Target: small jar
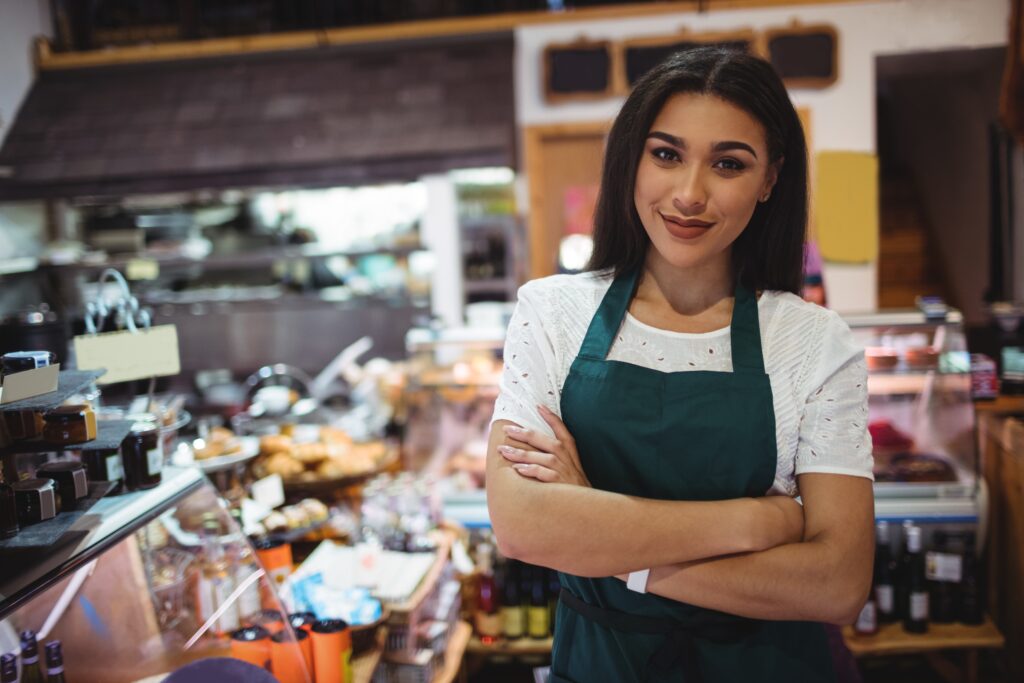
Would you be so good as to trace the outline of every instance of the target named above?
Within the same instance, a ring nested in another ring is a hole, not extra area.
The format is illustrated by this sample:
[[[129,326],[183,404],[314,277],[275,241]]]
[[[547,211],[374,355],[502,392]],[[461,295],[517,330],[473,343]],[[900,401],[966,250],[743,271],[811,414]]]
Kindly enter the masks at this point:
[[[17,351],[4,354],[0,359],[0,366],[4,375],[7,375],[48,366],[56,362],[56,356],[52,352],[46,351]]]
[[[158,423],[153,419],[140,419],[132,425],[130,433],[122,442],[121,449],[125,485],[129,491],[151,489],[160,484],[162,476],[163,454]]]
[[[61,500],[61,508],[66,511],[74,509],[79,501],[87,497],[89,492],[87,471],[85,467],[81,462],[64,460],[45,463],[38,468],[36,472],[37,477],[53,480]]]
[[[111,493],[119,492],[122,487],[124,472],[122,460],[122,454],[120,448],[85,450],[80,453],[81,460],[85,467],[90,481],[105,482],[112,482],[116,484]]]
[[[43,418],[44,422],[43,437],[45,441],[56,444],[74,444],[83,443],[95,439],[97,434],[97,425],[95,415],[90,406],[78,404],[61,406],[45,414]]]
[[[43,413],[36,411],[7,411],[1,415],[6,424],[10,437],[14,440],[21,440],[35,438],[42,434],[44,427]]]
[[[15,499],[20,526],[25,526],[54,518],[60,511],[60,500],[57,494],[53,480],[37,478],[19,481],[11,485],[15,492]]]

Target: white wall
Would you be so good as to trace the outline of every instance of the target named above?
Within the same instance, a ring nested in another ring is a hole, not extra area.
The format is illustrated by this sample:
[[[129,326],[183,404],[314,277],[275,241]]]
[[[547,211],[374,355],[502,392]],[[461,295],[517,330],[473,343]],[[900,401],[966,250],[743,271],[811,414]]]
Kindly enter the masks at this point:
[[[34,38],[39,35],[52,35],[48,0],[0,0],[0,146],[34,78],[32,59],[32,46]]]
[[[553,106],[544,103],[541,64],[543,48],[550,43],[568,42],[581,37],[618,40],[636,37],[665,35],[683,27],[693,32],[718,31],[748,28],[759,30],[787,25],[796,19],[805,24],[826,23],[835,26],[839,35],[839,81],[825,90],[791,90],[793,104],[811,109],[812,152],[827,150],[875,152],[875,59],[877,55],[972,47],[991,47],[1007,44],[1009,0],[894,0],[769,8],[753,10],[712,10],[703,14],[684,13],[638,18],[566,23],[522,27],[516,31],[516,60],[515,64],[517,123],[522,126],[570,122],[611,121],[622,104],[621,99]],[[877,305],[876,267],[874,263],[861,265],[826,264],[825,277],[830,306],[842,311],[871,310]]]

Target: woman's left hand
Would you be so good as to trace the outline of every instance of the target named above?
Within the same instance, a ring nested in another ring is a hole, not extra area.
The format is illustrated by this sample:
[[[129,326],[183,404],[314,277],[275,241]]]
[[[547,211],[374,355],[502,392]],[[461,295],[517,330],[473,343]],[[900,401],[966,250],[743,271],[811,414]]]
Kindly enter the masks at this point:
[[[538,406],[538,412],[554,432],[554,438],[532,430],[527,430],[512,426],[505,426],[505,433],[510,438],[536,450],[532,450],[505,445],[498,446],[499,453],[513,464],[514,469],[522,476],[535,479],[546,483],[562,483],[587,487],[591,486],[582,468],[574,439],[560,418],[543,406]]]

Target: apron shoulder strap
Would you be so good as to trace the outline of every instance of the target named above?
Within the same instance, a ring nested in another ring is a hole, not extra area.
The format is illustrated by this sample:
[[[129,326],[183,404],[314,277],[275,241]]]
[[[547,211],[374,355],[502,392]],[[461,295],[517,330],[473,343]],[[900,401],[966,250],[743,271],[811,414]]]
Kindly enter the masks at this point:
[[[731,342],[732,360],[734,372],[742,370],[760,373],[764,373],[764,367],[757,299],[754,293],[741,284],[736,284],[734,307],[731,325]]]
[[[605,360],[612,347],[615,336],[618,332],[636,287],[638,271],[622,274],[616,277],[605,294],[589,326],[580,349],[579,356],[593,360]]]

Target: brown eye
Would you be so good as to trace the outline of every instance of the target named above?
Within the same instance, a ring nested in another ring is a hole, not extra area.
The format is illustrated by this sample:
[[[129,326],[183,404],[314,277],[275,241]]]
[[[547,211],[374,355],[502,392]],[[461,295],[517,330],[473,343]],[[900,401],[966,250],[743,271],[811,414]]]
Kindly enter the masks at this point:
[[[679,156],[672,148],[666,147],[659,147],[651,151],[652,156],[659,161],[679,161]]]
[[[732,158],[723,158],[716,162],[716,167],[726,171],[735,172],[739,172],[745,169],[747,167],[741,162]]]

